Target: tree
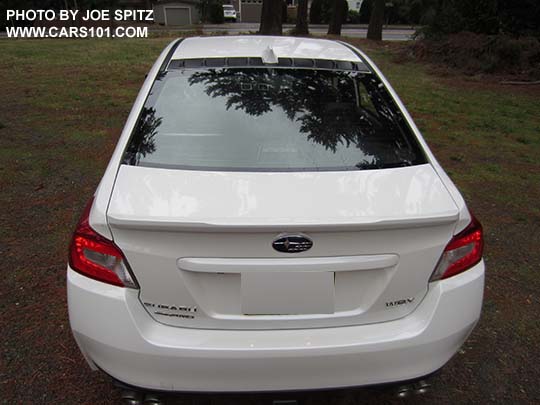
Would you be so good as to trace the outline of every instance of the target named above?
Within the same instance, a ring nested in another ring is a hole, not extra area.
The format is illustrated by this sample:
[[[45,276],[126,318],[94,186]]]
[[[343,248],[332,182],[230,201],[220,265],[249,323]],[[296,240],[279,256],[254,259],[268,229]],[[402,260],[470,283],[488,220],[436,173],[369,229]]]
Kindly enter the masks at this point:
[[[501,29],[505,32],[518,36],[523,35],[533,35],[540,36],[540,2],[536,0],[500,0],[499,7],[499,14],[501,22]]]
[[[329,24],[328,35],[341,35],[341,31],[342,25],[346,18],[348,11],[348,4],[346,0],[333,0],[332,4],[330,21]]]
[[[312,0],[311,7],[309,13],[309,19],[312,24],[327,24],[330,20],[330,16],[332,5],[332,0]]]
[[[382,31],[384,22],[385,0],[374,0],[373,7],[368,27],[367,38],[371,40],[375,40],[379,41],[382,40]]]
[[[209,11],[209,21],[213,24],[220,24],[224,22],[224,17],[223,4],[221,0],[214,0],[210,6]]]
[[[209,22],[215,24],[219,24],[224,22],[223,7],[223,2],[220,0],[202,0],[197,3],[197,7],[199,11],[201,21],[205,22]]]
[[[282,12],[283,14],[282,6],[283,0],[263,0],[260,25],[259,34],[266,35],[282,35]]]
[[[309,35],[308,20],[308,0],[299,0],[297,7],[297,17],[295,31],[295,35]]]
[[[421,21],[425,27],[420,31],[427,37],[436,38],[444,37],[450,34],[465,31],[481,34],[493,35],[502,33],[516,36],[529,35],[540,35],[540,2],[536,0],[477,0],[473,1],[465,0],[423,0],[428,3],[432,3],[428,19],[424,11]],[[428,9],[423,6],[423,10]]]
[[[364,0],[361,5],[361,7],[359,13],[360,14],[359,21],[361,23],[369,23],[369,21],[371,14],[373,6],[373,0]]]

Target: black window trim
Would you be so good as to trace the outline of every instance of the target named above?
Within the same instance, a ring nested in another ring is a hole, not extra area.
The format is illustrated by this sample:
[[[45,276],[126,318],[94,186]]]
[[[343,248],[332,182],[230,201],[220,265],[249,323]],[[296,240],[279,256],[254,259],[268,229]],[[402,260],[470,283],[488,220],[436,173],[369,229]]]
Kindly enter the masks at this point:
[[[172,59],[173,56],[176,50],[180,44],[185,38],[178,38],[171,48],[168,53],[165,59],[160,67],[159,72],[164,72]]]
[[[362,61],[354,61],[327,59],[307,58],[294,58],[286,57],[278,58],[278,64],[265,64],[260,57],[207,57],[205,58],[179,58],[171,59],[168,64],[167,70],[189,69],[197,69],[206,68],[210,69],[231,68],[283,68],[327,70],[340,71],[348,71],[364,73],[373,73],[367,64]],[[333,65],[328,68],[328,64]],[[349,64],[349,67],[343,66]]]

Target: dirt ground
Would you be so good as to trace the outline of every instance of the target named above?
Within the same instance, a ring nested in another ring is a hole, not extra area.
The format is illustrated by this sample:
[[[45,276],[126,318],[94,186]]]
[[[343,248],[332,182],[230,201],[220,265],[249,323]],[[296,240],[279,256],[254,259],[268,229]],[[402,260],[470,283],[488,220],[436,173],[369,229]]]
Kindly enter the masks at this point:
[[[118,404],[120,393],[103,374],[90,372],[72,338],[67,317],[65,279],[67,248],[71,232],[84,203],[92,194],[104,170],[128,112],[147,69],[167,40],[157,39],[144,42],[112,41],[96,44],[90,41],[18,41],[1,43],[0,77],[3,86],[0,95],[0,220],[0,251],[2,279],[0,283],[1,336],[0,363],[0,401],[5,404],[71,404]],[[487,276],[483,316],[477,328],[458,354],[432,379],[433,391],[407,401],[413,403],[540,403],[540,340],[539,301],[540,274],[540,91],[510,88],[492,83],[484,88],[480,81],[464,77],[436,77],[428,70],[413,64],[396,64],[386,48],[368,49],[394,83],[442,163],[458,185],[485,228]],[[186,395],[170,399],[173,404],[271,404],[274,399],[295,399],[304,404],[361,404],[399,403],[392,390],[380,388],[265,395]]]

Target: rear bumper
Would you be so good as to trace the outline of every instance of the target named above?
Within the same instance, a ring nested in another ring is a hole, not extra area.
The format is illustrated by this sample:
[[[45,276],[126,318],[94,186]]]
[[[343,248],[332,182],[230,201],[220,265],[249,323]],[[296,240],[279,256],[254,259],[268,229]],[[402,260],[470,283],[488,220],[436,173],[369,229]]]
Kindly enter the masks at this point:
[[[138,301],[137,291],[110,286],[87,278],[68,269],[68,298],[71,327],[78,345],[92,367],[99,367],[116,379],[128,384],[149,389],[179,391],[263,391],[332,388],[376,384],[413,379],[434,372],[445,364],[456,352],[472,330],[480,316],[484,282],[484,264],[481,262],[472,269],[452,278],[432,284],[425,298],[413,313],[401,319],[377,324],[334,328],[289,330],[206,330],[172,327],[155,322]]]

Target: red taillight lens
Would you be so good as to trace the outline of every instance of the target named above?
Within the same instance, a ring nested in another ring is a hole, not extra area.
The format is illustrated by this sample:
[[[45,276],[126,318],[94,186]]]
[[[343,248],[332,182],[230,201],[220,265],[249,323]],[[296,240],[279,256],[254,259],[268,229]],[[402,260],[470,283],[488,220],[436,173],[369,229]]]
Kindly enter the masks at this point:
[[[76,228],[70,245],[69,262],[72,269],[88,277],[113,285],[125,287],[137,288],[137,284],[127,268],[127,263],[120,249],[111,241],[96,233],[89,225],[89,216],[93,201],[92,198],[87,205],[79,222]]]
[[[483,252],[483,233],[482,226],[475,217],[471,213],[471,223],[462,231],[453,237],[446,247],[442,256],[430,280],[433,281],[447,278],[460,273],[470,268],[476,264],[481,260]]]

